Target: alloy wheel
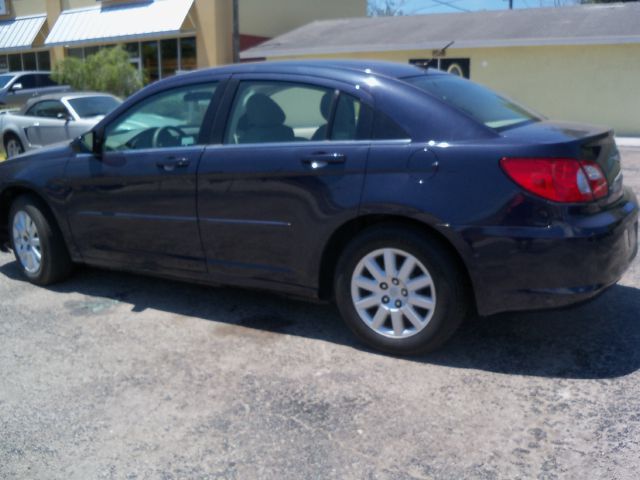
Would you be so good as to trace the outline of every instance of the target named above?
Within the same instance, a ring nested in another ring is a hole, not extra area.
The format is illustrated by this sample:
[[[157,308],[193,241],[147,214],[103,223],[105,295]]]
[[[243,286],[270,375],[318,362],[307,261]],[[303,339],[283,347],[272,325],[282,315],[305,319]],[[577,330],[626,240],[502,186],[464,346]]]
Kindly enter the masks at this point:
[[[436,306],[436,289],[430,272],[420,260],[410,253],[394,248],[383,248],[371,252],[362,258],[354,270],[351,281],[351,295],[354,306],[361,320],[375,332],[386,337],[397,339],[410,337],[422,331],[429,323],[433,316]]]
[[[34,221],[28,213],[23,210],[19,210],[14,216],[12,228],[14,248],[23,267],[29,274],[35,274],[40,271],[42,263],[42,254],[40,236]]]

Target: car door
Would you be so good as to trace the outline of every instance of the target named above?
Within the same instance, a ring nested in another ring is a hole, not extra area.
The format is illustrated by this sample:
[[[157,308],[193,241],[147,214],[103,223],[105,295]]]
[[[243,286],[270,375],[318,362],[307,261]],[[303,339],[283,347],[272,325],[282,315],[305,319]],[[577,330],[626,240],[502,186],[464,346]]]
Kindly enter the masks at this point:
[[[198,211],[202,238],[210,274],[226,283],[248,284],[272,281],[312,287],[316,281],[314,265],[327,238],[341,223],[357,215],[369,148],[369,134],[371,126],[370,96],[353,86],[305,76],[238,75],[230,84],[223,109],[229,114],[220,115],[216,127],[219,143],[205,148],[198,175]]]
[[[38,92],[37,85],[37,78],[36,74],[25,74],[19,76],[14,80],[9,88],[9,92],[6,98],[6,103],[9,108],[13,108],[22,106],[31,98],[37,96]]]
[[[103,132],[96,135],[102,138],[102,155],[80,154],[70,160],[66,173],[71,193],[67,209],[69,221],[76,245],[86,262],[110,265],[117,264],[138,270],[187,272],[202,272],[206,270],[196,214],[196,171],[204,148],[202,132],[217,104],[218,81],[212,81],[171,88],[144,98],[106,124]]]
[[[60,100],[55,100],[44,100],[33,105],[27,112],[29,119],[29,123],[25,128],[27,136],[31,144],[35,146],[43,146],[62,141],[68,139],[67,130],[70,115],[67,109]]]

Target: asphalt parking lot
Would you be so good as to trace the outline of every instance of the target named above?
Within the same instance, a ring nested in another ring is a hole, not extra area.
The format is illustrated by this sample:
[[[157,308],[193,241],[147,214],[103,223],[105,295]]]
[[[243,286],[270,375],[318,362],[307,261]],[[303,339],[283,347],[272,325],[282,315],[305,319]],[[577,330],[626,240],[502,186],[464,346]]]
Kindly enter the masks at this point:
[[[640,468],[640,263],[638,259],[618,285],[588,304],[560,311],[508,314],[468,322],[442,351],[419,358],[400,359],[373,353],[357,345],[332,306],[307,304],[261,293],[225,288],[217,289],[90,269],[81,269],[71,281],[51,288],[37,288],[21,280],[12,256],[0,252],[0,479],[273,479],[588,478],[637,479]],[[626,182],[640,192],[640,151],[624,150]]]

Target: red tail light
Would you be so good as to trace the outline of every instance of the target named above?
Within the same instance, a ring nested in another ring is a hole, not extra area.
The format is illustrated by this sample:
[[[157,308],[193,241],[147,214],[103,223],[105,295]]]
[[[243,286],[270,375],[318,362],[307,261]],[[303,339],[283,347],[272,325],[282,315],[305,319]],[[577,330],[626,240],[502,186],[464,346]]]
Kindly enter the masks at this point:
[[[608,184],[605,176],[599,165],[596,162],[564,158],[503,158],[500,162],[501,166],[507,175],[515,182],[529,192],[553,201],[567,203],[588,202],[608,196]]]

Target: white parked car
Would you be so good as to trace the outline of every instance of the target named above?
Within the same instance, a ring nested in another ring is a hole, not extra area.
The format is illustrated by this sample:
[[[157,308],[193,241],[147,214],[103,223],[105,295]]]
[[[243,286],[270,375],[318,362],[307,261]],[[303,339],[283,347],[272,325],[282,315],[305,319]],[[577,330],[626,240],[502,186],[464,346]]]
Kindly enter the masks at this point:
[[[4,149],[8,159],[29,150],[75,138],[89,130],[108,113],[117,107],[122,101],[116,97],[108,94],[89,92],[68,92],[44,95],[31,100],[21,109],[15,112],[7,112],[0,114],[0,133]]]

